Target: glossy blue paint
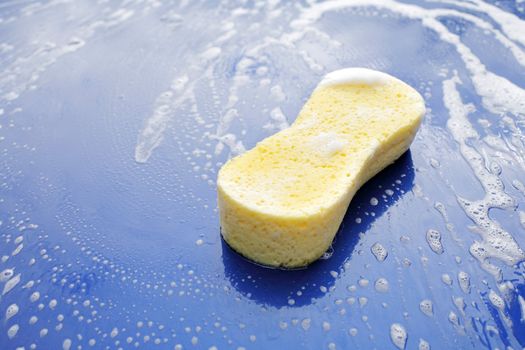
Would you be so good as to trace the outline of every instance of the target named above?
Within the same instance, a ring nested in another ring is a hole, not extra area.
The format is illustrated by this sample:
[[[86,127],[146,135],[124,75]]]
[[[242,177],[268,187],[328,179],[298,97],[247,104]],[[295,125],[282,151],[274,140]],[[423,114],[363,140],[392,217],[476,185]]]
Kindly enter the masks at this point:
[[[495,258],[490,260],[503,270],[500,281],[485,271],[468,250],[479,237],[457,198],[483,199],[485,192],[446,126],[450,113],[443,103],[442,81],[451,77],[455,69],[463,82],[458,88],[464,101],[477,107],[468,118],[481,137],[468,142],[482,153],[489,130],[506,142],[524,129],[520,116],[509,115],[517,124],[517,131],[501,123],[502,117],[485,109],[456,50],[416,19],[368,7],[327,12],[314,26],[328,37],[312,32],[291,46],[270,43],[253,56],[254,44],[290,31],[290,23],[300,15],[298,5],[287,3],[271,8],[249,2],[243,6],[253,13],[234,15],[242,4],[194,2],[188,5],[148,2],[24,2],[0,4],[0,93],[0,137],[0,272],[8,274],[0,284],[0,349],[47,349],[178,348],[261,349],[280,348],[395,348],[390,335],[391,324],[400,323],[407,331],[406,349],[418,348],[422,338],[434,349],[525,347],[525,328],[519,298],[525,298],[523,262],[510,267]],[[216,155],[217,138],[212,135],[227,112],[228,95],[245,58],[247,82],[236,93],[238,115],[228,129],[249,148],[276,130],[265,129],[272,109],[278,106],[291,122],[324,73],[346,66],[365,66],[383,70],[401,78],[422,92],[430,110],[411,150],[365,185],[354,198],[328,256],[299,271],[270,270],[250,263],[231,250],[220,238],[214,181],[219,165],[233,155],[227,149]],[[446,15],[441,22],[461,38],[489,69],[521,86],[525,81],[522,67],[507,49],[466,20]],[[159,143],[145,163],[135,161],[136,140],[176,76],[185,76],[193,83],[194,99],[171,107]],[[500,223],[523,248],[525,240],[519,218],[525,196],[511,183],[525,180],[521,165],[490,154],[482,154],[488,167],[498,162],[506,192],[516,200],[514,208],[490,210],[490,217]],[[494,22],[489,15],[449,4],[410,2],[426,8],[451,8]],[[425,240],[428,229],[440,231],[444,252],[436,255]],[[523,18],[521,4],[497,3],[504,10]],[[378,261],[370,251],[377,242],[389,253],[384,261]],[[221,46],[221,53],[209,61],[201,55],[212,44]],[[428,316],[419,309],[421,300],[431,300],[434,314]],[[462,290],[458,280],[460,271],[470,275],[470,288]],[[489,299],[491,289],[505,301],[500,311]],[[238,30],[229,38],[217,42],[231,21]],[[280,85],[287,98],[276,100],[268,86]],[[321,66],[313,68],[297,51],[303,50]],[[373,286],[380,277],[388,281],[388,292]],[[20,310],[9,318],[5,312],[14,303]],[[21,281],[10,290],[5,287],[19,274]],[[329,39],[338,41],[342,46],[325,45]]]

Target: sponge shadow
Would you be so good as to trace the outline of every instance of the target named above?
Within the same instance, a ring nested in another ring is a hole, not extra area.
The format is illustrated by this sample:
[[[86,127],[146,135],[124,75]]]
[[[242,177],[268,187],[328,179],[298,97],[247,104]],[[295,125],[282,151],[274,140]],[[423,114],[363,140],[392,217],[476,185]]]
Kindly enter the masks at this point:
[[[330,288],[336,281],[333,271],[341,274],[345,262],[350,261],[355,248],[359,241],[361,232],[366,232],[377,218],[381,216],[406,193],[412,190],[415,175],[410,150],[395,162],[366,183],[356,194],[352,200],[330,250],[326,253],[331,257],[316,261],[304,269],[294,270],[287,270],[273,269],[257,265],[249,261],[237,253],[222,240],[222,256],[225,274],[232,286],[242,295],[262,305],[280,308],[285,306],[296,307],[307,305],[323,295],[320,286]],[[396,185],[397,190],[384,201],[380,200],[378,205],[371,207],[370,197],[382,198],[385,193],[385,189],[401,177],[403,181]],[[358,225],[355,221],[357,213],[374,212],[375,216],[360,216],[361,221]]]

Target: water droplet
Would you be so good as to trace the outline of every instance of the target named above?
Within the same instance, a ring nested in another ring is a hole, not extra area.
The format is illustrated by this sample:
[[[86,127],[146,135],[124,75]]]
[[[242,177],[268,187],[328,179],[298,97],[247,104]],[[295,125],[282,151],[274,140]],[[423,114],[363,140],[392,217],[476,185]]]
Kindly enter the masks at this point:
[[[494,290],[490,290],[489,295],[489,299],[492,305],[499,309],[499,310],[503,310],[505,306],[505,302],[504,301]]]
[[[441,241],[441,235],[437,230],[429,229],[426,234],[426,239],[429,246],[434,253],[438,254],[442,254],[444,251]]]
[[[306,331],[310,329],[311,323],[311,319],[307,318],[306,318],[304,319],[303,319],[301,323],[301,327]]]
[[[405,349],[407,338],[407,333],[405,329],[402,325],[398,323],[395,323],[391,325],[390,330],[390,337],[393,343],[397,348],[401,350]]]
[[[12,269],[4,269],[0,274],[0,282],[5,282],[9,280],[14,274],[14,270]]]
[[[66,338],[63,342],[62,346],[63,350],[70,350],[72,343],[72,341],[68,338]]]
[[[30,297],[30,301],[32,302],[36,302],[40,297],[40,293],[37,291],[36,291],[32,293]]]
[[[420,338],[418,346],[418,350],[430,350],[431,348],[429,343],[423,339]]]
[[[372,245],[371,250],[372,254],[373,254],[377,261],[381,262],[385,260],[387,258],[388,254],[388,252],[385,247],[384,247],[379,243],[377,242]]]
[[[115,338],[118,334],[119,332],[117,328],[115,328],[117,327],[113,328],[110,334],[111,339],[112,338]]]
[[[19,308],[17,304],[11,304],[6,310],[5,317],[6,321],[13,317],[14,316],[19,312]]]
[[[8,329],[7,334],[8,338],[11,339],[15,337],[18,332],[19,328],[19,326],[18,324],[14,324]]]
[[[430,317],[433,316],[433,304],[431,300],[426,299],[421,301],[419,306],[422,313]]]
[[[375,290],[379,292],[384,293],[388,292],[389,288],[389,284],[387,280],[384,278],[378,278],[375,283]]]
[[[441,279],[443,283],[450,286],[453,282],[451,277],[449,276],[451,275],[444,273],[446,274],[442,274]]]
[[[458,282],[460,287],[463,292],[467,294],[470,293],[470,278],[469,274],[463,271],[460,271],[458,274]]]
[[[4,286],[4,288],[2,294],[3,295],[7,294],[10,291],[20,282],[21,273],[17,275],[8,280]]]

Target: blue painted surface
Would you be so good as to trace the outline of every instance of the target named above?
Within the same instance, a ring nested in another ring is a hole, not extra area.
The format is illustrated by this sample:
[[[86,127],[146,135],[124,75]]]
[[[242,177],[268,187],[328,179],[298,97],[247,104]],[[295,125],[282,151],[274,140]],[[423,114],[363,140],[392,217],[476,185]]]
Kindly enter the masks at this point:
[[[457,86],[463,101],[476,107],[469,117],[480,136],[468,144],[481,152],[488,168],[498,162],[505,191],[516,201],[514,207],[490,210],[490,217],[507,229],[520,247],[525,247],[525,236],[519,219],[525,196],[511,183],[525,180],[521,164],[483,152],[488,130],[501,139],[511,154],[511,137],[523,140],[521,115],[506,115],[517,123],[517,130],[501,122],[504,116],[488,111],[483,105],[455,48],[418,21],[388,10],[366,7],[328,12],[312,26],[342,45],[325,46],[326,37],[312,32],[291,46],[272,43],[250,56],[253,45],[291,30],[290,24],[308,4],[279,4],[273,9],[248,2],[243,6],[254,13],[232,17],[241,4],[193,3],[188,5],[148,2],[19,2],[0,3],[0,93],[0,138],[0,272],[7,274],[0,284],[0,349],[6,349],[107,348],[238,348],[255,349],[278,348],[395,348],[390,335],[391,324],[400,323],[408,334],[406,348],[417,348],[423,338],[433,349],[525,347],[525,327],[519,297],[525,298],[523,262],[508,266],[495,258],[489,259],[503,271],[500,280],[487,273],[468,250],[480,237],[458,202],[458,196],[472,200],[484,198],[485,192],[446,126],[450,113],[443,102],[442,82],[457,72],[463,83]],[[238,116],[227,129],[248,148],[275,131],[264,128],[272,109],[279,106],[290,122],[325,72],[348,66],[365,66],[384,70],[408,82],[422,93],[430,110],[410,151],[364,186],[353,200],[328,256],[303,270],[281,271],[256,266],[234,253],[220,238],[214,181],[219,165],[233,155],[228,148],[216,155],[217,138],[205,136],[216,131],[227,110],[228,94],[244,58],[252,58],[246,70],[249,82],[236,92]],[[523,69],[507,48],[464,19],[446,15],[440,22],[461,38],[490,70],[520,86],[525,85]],[[185,75],[194,83],[194,100],[170,107],[161,141],[146,162],[135,161],[137,138],[158,106],[157,100],[177,76]],[[477,16],[498,28],[498,22],[481,11],[435,2],[418,4],[424,8],[450,8]],[[440,231],[445,252],[436,255],[425,239],[428,229]],[[389,252],[385,261],[377,261],[370,249],[378,242]],[[210,61],[198,57],[211,45],[222,47],[221,53]],[[523,18],[521,4],[497,3],[498,7]],[[234,23],[238,31],[219,43],[216,38],[225,31],[226,22]],[[268,88],[279,84],[287,97],[276,102]],[[470,275],[470,289],[462,290],[457,279],[461,271]],[[432,300],[433,315],[425,315],[419,308],[421,300]],[[501,311],[489,299],[491,289],[505,301]],[[388,280],[389,290],[381,293],[373,286],[380,277]],[[298,52],[303,50],[320,65],[312,68]],[[19,311],[11,317],[5,315],[9,306],[16,304]],[[20,274],[20,282],[10,290],[4,288]],[[453,302],[457,297],[464,298],[464,310]],[[370,204],[372,196],[380,200],[378,205]],[[452,285],[442,282],[449,274]],[[441,202],[447,215],[438,212]],[[477,122],[485,118],[491,126]]]

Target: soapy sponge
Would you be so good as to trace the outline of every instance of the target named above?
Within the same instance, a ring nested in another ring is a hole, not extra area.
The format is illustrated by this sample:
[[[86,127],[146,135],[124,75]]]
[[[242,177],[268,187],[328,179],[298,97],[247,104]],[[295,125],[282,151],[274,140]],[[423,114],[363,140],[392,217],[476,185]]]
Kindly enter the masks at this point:
[[[277,267],[292,268],[304,266],[319,258],[330,246],[351,200],[355,193],[364,183],[399,157],[408,149],[418,129],[425,111],[424,101],[418,92],[404,82],[387,74],[363,68],[348,68],[327,74],[311,95],[292,126],[259,142],[254,148],[241,155],[230,160],[220,170],[217,183],[221,228],[221,232],[226,242],[235,250],[244,256],[260,264]]]

